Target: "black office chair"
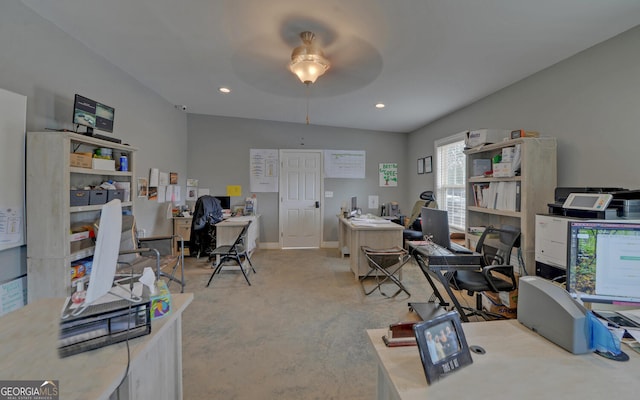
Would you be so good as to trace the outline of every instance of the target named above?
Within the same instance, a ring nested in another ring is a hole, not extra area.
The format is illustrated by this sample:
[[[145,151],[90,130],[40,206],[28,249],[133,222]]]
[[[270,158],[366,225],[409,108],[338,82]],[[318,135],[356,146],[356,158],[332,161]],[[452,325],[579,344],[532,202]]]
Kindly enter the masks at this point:
[[[460,291],[465,290],[469,296],[476,296],[476,308],[463,307],[467,312],[467,316],[477,315],[485,319],[505,318],[504,316],[483,310],[481,292],[490,292],[497,293],[503,291],[511,291],[517,289],[517,284],[513,266],[509,265],[513,248],[519,246],[520,230],[512,226],[505,225],[500,228],[496,228],[492,226],[487,227],[478,241],[475,251],[483,255],[481,268],[477,270],[458,270],[453,273],[449,281],[452,287]]]
[[[213,266],[214,270],[206,286],[208,287],[216,274],[219,274],[226,262],[231,261],[235,262],[240,268],[248,285],[251,286],[246,269],[243,265],[242,261],[243,257],[248,263],[252,271],[256,273],[248,253],[247,246],[247,235],[251,220],[245,225],[243,227],[232,245],[222,245],[217,247],[209,254],[209,258],[212,259],[216,258],[217,260]]]
[[[432,191],[425,191],[420,194],[420,199],[414,205],[411,213],[408,217],[406,227],[403,231],[403,242],[407,240],[416,241],[424,240],[421,224],[419,219],[422,207],[439,208]]]

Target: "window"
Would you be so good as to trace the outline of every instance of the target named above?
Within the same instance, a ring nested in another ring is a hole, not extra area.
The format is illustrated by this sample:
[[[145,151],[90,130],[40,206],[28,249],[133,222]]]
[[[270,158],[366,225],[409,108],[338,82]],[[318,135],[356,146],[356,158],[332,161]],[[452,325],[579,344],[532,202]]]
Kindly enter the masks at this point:
[[[435,161],[436,183],[436,198],[439,208],[448,211],[449,225],[454,228],[463,231],[465,230],[466,193],[465,194],[466,171],[466,157],[463,152],[464,148],[464,133],[460,133],[447,138],[435,141],[436,160]]]

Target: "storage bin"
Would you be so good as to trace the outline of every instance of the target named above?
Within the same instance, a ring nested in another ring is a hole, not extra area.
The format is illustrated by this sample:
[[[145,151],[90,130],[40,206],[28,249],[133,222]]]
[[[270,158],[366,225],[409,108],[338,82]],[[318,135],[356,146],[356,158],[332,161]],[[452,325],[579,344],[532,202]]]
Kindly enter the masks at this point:
[[[108,202],[114,199],[119,199],[120,201],[124,201],[124,190],[120,190],[116,189],[117,190],[107,190],[107,202]]]
[[[84,206],[89,205],[90,197],[90,190],[70,190],[70,206]]]
[[[98,205],[105,204],[107,201],[107,190],[91,190],[90,193],[89,201],[89,205]]]

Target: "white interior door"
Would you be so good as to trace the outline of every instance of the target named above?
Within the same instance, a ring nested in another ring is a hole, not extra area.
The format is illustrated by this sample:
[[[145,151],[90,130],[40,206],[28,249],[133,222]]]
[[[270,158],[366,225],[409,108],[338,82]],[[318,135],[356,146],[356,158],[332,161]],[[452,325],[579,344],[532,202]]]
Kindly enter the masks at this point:
[[[298,150],[280,150],[281,170],[279,188],[280,201],[279,216],[281,248],[320,248],[322,225],[321,183],[322,167],[321,168],[322,152],[315,150],[304,151]]]

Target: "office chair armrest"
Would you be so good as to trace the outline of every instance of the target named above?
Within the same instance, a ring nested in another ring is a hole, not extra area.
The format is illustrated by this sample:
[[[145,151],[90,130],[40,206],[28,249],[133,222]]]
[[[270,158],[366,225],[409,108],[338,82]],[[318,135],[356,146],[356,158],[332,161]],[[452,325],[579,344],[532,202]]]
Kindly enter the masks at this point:
[[[493,278],[492,273],[495,272],[503,275],[507,277],[511,280],[512,286],[511,290],[515,290],[517,287],[516,279],[515,278],[514,269],[512,265],[492,265],[483,267],[482,272],[493,291],[497,293],[499,290],[495,286],[492,279]]]
[[[123,250],[119,251],[119,255],[132,254],[138,254],[149,253],[151,252],[155,254],[156,260],[156,279],[160,278],[160,271],[161,273],[160,264],[161,266],[160,260],[161,258],[160,253],[157,249],[149,248],[144,248],[140,247],[140,248],[129,250]],[[125,263],[131,265],[133,264]]]

